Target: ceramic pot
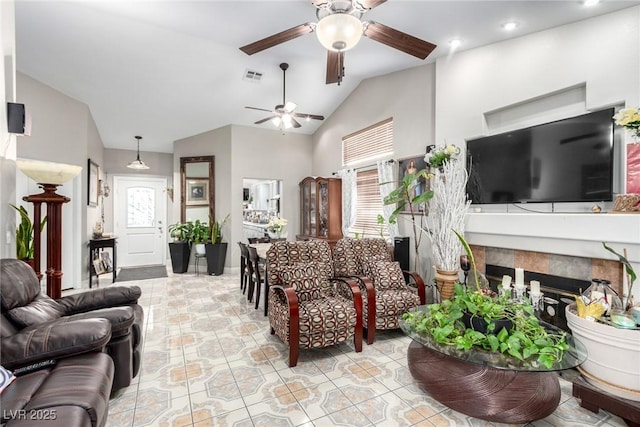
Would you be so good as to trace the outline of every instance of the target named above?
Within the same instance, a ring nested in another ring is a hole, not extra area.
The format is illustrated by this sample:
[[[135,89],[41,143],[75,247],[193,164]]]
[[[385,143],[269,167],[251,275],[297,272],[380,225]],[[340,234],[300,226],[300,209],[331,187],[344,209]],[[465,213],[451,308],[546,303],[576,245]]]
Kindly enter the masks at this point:
[[[450,270],[443,270],[437,267],[436,268],[435,278],[437,285],[438,289],[440,293],[441,300],[446,300],[451,299],[454,293],[454,287],[455,283],[459,281],[458,270],[448,271]]]
[[[578,367],[588,382],[597,387],[617,396],[636,401],[640,401],[640,369],[638,369],[638,360],[640,360],[640,330],[618,328],[581,318],[577,315],[575,303],[567,306],[565,310],[568,325],[576,339],[586,347],[588,355],[586,361]]]

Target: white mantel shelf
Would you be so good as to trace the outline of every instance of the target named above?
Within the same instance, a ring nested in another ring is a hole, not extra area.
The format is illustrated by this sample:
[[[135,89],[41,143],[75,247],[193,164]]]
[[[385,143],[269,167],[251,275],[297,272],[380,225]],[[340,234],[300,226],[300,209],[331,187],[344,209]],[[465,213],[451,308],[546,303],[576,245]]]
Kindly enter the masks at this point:
[[[467,213],[465,235],[470,244],[491,247],[515,249],[556,254],[605,259],[617,259],[602,247],[602,241],[612,245],[616,251],[622,253],[622,249],[626,248],[628,252],[628,259],[634,264],[640,263],[640,214],[588,213],[490,213]]]

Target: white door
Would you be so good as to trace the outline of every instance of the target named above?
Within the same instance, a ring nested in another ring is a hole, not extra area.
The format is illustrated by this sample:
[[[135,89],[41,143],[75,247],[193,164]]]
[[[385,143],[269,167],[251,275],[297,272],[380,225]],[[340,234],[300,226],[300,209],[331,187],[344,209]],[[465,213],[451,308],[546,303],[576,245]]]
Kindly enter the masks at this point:
[[[150,265],[165,265],[166,253],[167,242],[165,234],[166,228],[166,197],[164,193],[167,183],[165,178],[114,176],[114,231],[117,237],[118,267],[124,267]]]

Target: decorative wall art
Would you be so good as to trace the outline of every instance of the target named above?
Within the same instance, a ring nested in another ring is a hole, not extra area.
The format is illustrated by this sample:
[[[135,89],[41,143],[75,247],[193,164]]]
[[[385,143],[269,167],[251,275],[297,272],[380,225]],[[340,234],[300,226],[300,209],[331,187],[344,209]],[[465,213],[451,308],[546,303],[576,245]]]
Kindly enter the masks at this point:
[[[209,205],[209,189],[208,191],[209,179],[188,179],[186,187],[186,205]]]
[[[88,205],[92,207],[98,206],[99,186],[99,168],[98,164],[94,162],[90,159],[88,159]]]

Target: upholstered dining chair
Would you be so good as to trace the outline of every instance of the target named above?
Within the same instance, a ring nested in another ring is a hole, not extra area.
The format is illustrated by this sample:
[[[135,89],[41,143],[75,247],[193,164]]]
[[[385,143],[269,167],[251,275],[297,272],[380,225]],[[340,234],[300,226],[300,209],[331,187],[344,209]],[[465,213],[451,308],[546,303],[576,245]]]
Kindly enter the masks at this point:
[[[281,241],[273,243],[267,252],[267,271],[269,287],[268,299],[269,309],[268,313],[271,333],[276,335],[289,345],[289,367],[297,366],[299,349],[323,348],[344,342],[353,337],[356,352],[362,351],[362,299],[358,284],[352,279],[334,279],[330,247],[326,241],[315,240],[304,242],[295,242]]]
[[[363,321],[368,345],[375,341],[375,330],[396,329],[400,327],[399,320],[404,313],[415,307],[426,303],[426,294],[424,282],[416,272],[402,271],[398,262],[393,260],[392,252],[384,239],[368,238],[357,239],[343,238],[336,243],[333,252],[333,260],[336,277],[348,277],[357,279],[363,298]],[[409,284],[405,279],[405,273],[409,279]]]

